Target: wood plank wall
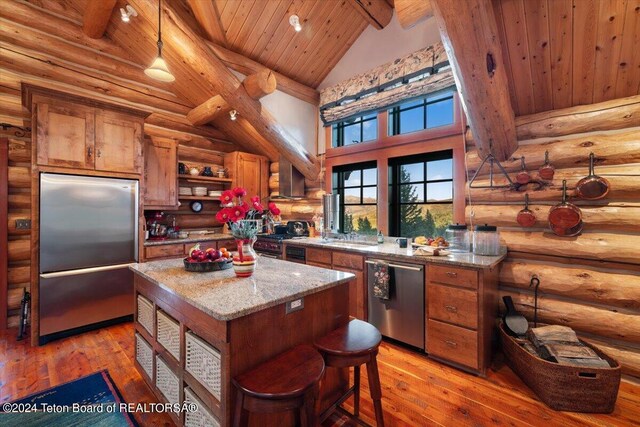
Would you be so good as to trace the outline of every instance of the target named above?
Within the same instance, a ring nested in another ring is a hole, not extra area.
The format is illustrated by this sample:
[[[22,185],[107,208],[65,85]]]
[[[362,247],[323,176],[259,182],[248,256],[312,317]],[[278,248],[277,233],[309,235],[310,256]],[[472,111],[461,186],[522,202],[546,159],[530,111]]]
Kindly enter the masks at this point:
[[[525,156],[526,163],[536,182],[516,191],[509,189],[471,189],[466,210],[467,220],[476,223],[488,223],[500,226],[501,238],[510,250],[500,272],[500,294],[513,296],[517,309],[533,320],[534,294],[529,285],[532,275],[539,276],[538,320],[542,322],[571,326],[584,338],[593,342],[622,363],[624,374],[640,377],[640,224],[640,118],[637,113],[619,112],[632,119],[631,127],[611,131],[613,120],[598,120],[601,108],[595,104],[581,108],[577,115],[563,115],[561,110],[549,113],[552,126],[538,131],[539,138],[521,140],[519,148],[504,165],[513,178],[520,167],[519,156]],[[588,174],[588,154],[594,151],[596,158],[596,175],[606,175],[612,188],[606,199],[592,202],[572,199],[582,210],[585,226],[582,235],[571,238],[560,238],[549,232],[547,222],[549,208],[559,203],[562,180],[566,178],[571,195],[579,179]],[[523,229],[516,224],[516,215],[523,207],[525,191],[529,194],[531,205],[538,221],[533,228]],[[592,125],[593,132],[552,137],[554,130],[569,125],[572,120]],[[550,152],[550,160],[557,170],[552,182],[538,181],[536,171],[543,164],[545,149]],[[479,167],[480,161],[475,147],[469,146],[467,156],[467,165],[471,175]],[[628,98],[640,107],[640,97]],[[487,183],[486,169],[481,174],[482,182]],[[529,133],[521,125],[517,133]]]

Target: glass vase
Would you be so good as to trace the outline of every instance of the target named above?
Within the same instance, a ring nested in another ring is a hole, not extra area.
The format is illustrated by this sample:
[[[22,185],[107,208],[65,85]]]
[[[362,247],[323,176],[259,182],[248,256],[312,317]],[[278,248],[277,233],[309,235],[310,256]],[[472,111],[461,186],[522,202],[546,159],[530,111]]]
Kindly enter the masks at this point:
[[[234,271],[237,277],[241,277],[243,278],[251,276],[255,270],[257,261],[257,255],[253,248],[253,243],[255,242],[255,238],[251,239],[236,239],[237,251],[233,256],[233,265]]]

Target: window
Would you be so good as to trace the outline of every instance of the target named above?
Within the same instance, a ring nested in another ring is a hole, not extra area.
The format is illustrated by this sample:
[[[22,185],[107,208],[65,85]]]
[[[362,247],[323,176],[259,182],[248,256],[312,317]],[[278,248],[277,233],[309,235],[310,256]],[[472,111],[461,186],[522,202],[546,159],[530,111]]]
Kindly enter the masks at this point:
[[[358,143],[377,139],[377,113],[373,113],[349,119],[332,125],[332,147],[340,147]]]
[[[390,207],[389,211],[390,235],[408,237],[425,236],[429,237],[442,236],[448,224],[452,223],[453,215],[453,154],[451,150],[422,155],[399,158],[389,160],[390,169],[389,174]]]
[[[453,93],[451,91],[407,102],[388,110],[388,135],[390,136],[408,133],[453,124],[454,120],[453,103]]]
[[[354,231],[360,234],[377,234],[377,171],[375,162],[366,163],[333,168],[333,192],[340,195],[340,231],[346,233]]]

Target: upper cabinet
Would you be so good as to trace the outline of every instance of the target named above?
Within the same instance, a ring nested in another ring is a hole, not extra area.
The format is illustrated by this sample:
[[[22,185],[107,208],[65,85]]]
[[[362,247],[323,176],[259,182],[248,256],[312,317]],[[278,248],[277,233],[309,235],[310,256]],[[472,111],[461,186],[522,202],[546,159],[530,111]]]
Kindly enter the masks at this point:
[[[232,187],[242,187],[246,189],[249,197],[256,195],[264,202],[269,196],[268,190],[269,168],[269,162],[267,158],[263,156],[238,151],[229,153],[225,157],[225,167],[228,171],[229,177],[233,180]]]
[[[144,158],[145,160],[145,175],[144,204],[146,209],[174,209],[178,207],[177,175],[178,149],[178,145],[177,141],[166,138],[153,138],[146,141]]]
[[[35,135],[36,161],[39,166],[47,166],[88,170],[113,173],[141,174],[143,167],[143,129],[146,113],[100,102],[23,84],[23,104],[32,110],[36,130]]]

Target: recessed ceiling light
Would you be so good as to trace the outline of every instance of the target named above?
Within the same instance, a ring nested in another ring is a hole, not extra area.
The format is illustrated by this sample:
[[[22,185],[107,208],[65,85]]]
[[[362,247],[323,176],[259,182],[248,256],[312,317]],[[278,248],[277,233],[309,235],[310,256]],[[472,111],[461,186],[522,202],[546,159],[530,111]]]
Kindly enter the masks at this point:
[[[296,15],[291,15],[289,19],[289,23],[293,26],[296,32],[300,32],[302,28],[300,22],[299,17]]]
[[[124,8],[120,8],[121,16],[122,21],[126,23],[130,22],[130,16],[137,17],[137,12],[132,6],[127,4]]]
[[[236,110],[232,110],[229,112],[230,116],[230,120],[235,121],[237,118],[237,112]]]

